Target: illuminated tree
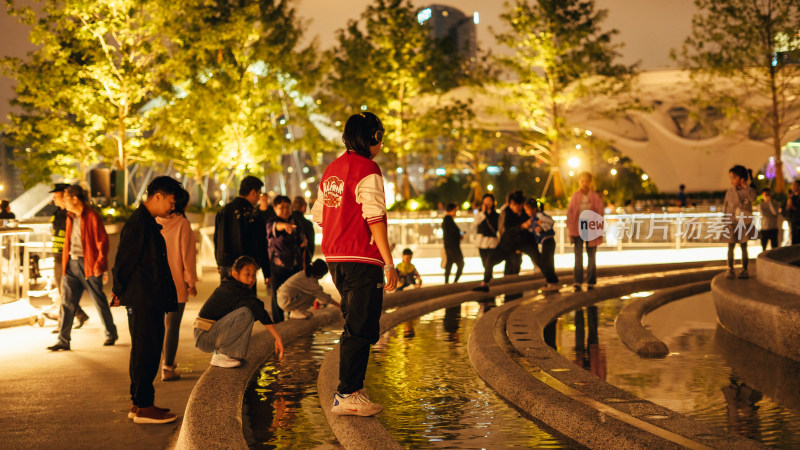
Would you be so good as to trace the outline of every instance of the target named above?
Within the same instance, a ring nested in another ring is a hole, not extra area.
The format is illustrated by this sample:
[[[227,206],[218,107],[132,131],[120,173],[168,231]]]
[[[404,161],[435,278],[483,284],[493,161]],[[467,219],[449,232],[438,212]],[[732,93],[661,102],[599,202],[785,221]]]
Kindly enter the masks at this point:
[[[731,115],[738,115],[754,125],[751,134],[762,134],[771,137],[776,167],[776,191],[784,192],[783,165],[781,157],[782,144],[792,129],[798,126],[800,105],[800,3],[794,0],[696,0],[695,4],[700,12],[693,17],[691,34],[685,41],[679,54],[673,51],[673,56],[693,72],[693,78],[704,100],[722,108]]]
[[[314,43],[303,49],[298,48],[302,35],[301,26],[289,1],[252,1],[220,2],[198,6],[186,21],[186,26],[177,32],[180,41],[193,43],[185,51],[186,77],[176,81],[169,93],[163,94],[164,107],[154,109],[149,118],[155,131],[153,141],[181,172],[191,174],[198,180],[207,174],[262,173],[267,165],[280,170],[279,158],[282,154],[301,149],[316,151],[321,148],[322,139],[310,118],[317,105],[309,93],[317,80],[319,71]]]
[[[497,41],[513,50],[510,55],[499,57],[498,61],[513,73],[513,79],[499,83],[507,91],[512,115],[518,122],[522,130],[519,136],[521,146],[550,166],[554,196],[563,196],[563,184],[559,171],[563,158],[564,140],[573,138],[574,128],[569,121],[569,114],[577,106],[586,107],[589,103],[602,97],[610,97],[626,90],[636,66],[626,66],[614,63],[622,45],[611,43],[616,30],[602,32],[600,25],[607,15],[607,10],[596,10],[592,0],[519,0],[507,6],[508,10],[500,17],[511,27],[509,32],[496,34]]]
[[[458,83],[463,72],[463,56],[453,51],[443,51],[441,44],[431,37],[422,20],[418,20],[416,9],[406,0],[377,0],[362,13],[361,21],[350,21],[345,29],[338,30],[338,46],[327,55],[332,68],[325,82],[326,93],[332,97],[323,104],[333,119],[341,124],[352,113],[367,109],[377,114],[382,120],[387,131],[385,148],[395,159],[403,174],[402,196],[408,200],[411,192],[407,170],[409,158],[417,149],[415,145],[425,140],[421,118],[424,113],[415,103],[423,94],[442,92]]]
[[[98,156],[111,156],[102,150],[114,147],[114,163],[125,173],[123,199],[127,204],[129,161],[141,160],[140,155],[145,143],[146,128],[138,109],[162,90],[166,80],[180,69],[177,59],[171,57],[171,51],[180,47],[166,32],[179,23],[182,10],[195,6],[188,2],[153,0],[117,0],[107,1],[85,0],[44,0],[37,10],[9,0],[9,12],[32,27],[31,40],[38,47],[27,60],[8,58],[3,60],[4,73],[18,81],[19,105],[25,109],[21,115],[13,116],[11,125],[6,131],[14,137],[16,142],[29,142],[31,152],[57,152],[58,156],[77,150],[83,154],[83,162],[89,162]],[[60,73],[66,76],[43,80],[47,76]],[[58,143],[56,147],[46,148],[51,143]]]

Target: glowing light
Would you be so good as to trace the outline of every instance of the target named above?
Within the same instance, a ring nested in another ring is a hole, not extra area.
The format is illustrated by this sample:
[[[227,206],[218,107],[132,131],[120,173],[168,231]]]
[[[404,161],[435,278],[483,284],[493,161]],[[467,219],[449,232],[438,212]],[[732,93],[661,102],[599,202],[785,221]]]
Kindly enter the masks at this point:
[[[474,24],[478,25],[480,21],[479,12],[475,11],[473,14],[473,20]]]
[[[367,109],[367,105],[361,105],[361,109],[362,111],[366,111]]]
[[[591,130],[586,130],[585,133],[588,136],[592,136],[592,134]]]
[[[396,170],[396,171],[398,174],[402,174],[403,172],[403,171],[402,167],[398,167]]]
[[[432,17],[432,12],[431,8],[425,8],[418,13],[417,18],[417,19],[420,24],[423,24]]]
[[[419,204],[416,200],[413,199],[408,202],[408,209],[415,211],[419,208],[420,205]]]
[[[279,122],[282,126],[283,125],[286,123],[286,119],[285,118],[281,118]]]
[[[465,210],[470,208],[470,203],[467,201],[466,201],[462,203],[462,209],[466,209]]]
[[[535,180],[535,182],[539,183],[541,181],[540,177],[536,177]]]
[[[618,172],[617,169],[613,168],[610,171],[611,175],[617,175]]]
[[[311,196],[311,192],[307,190],[304,192],[305,196],[305,197],[310,198]]]
[[[445,176],[446,174],[446,169],[442,168],[438,168],[435,170],[435,174],[438,176]]]
[[[4,186],[2,185],[0,185],[0,190],[1,192],[4,188]]]
[[[577,168],[580,164],[580,159],[577,157],[570,157],[568,161],[568,165],[573,168]]]
[[[487,187],[487,191],[491,192],[492,190],[493,192],[494,186],[491,184],[489,184]]]
[[[574,171],[570,170],[568,174],[569,174],[570,177],[574,176],[575,172],[574,174]]]
[[[760,180],[762,180],[766,177],[762,174],[760,174],[756,177]]]
[[[642,174],[641,178],[643,181],[647,181],[649,178],[650,177],[646,174]]]
[[[220,185],[220,190],[225,191],[227,189],[227,185],[223,183],[223,184]]]
[[[578,151],[579,150],[582,148],[581,144],[576,144],[575,147]]]
[[[307,183],[305,182],[301,182],[300,185],[301,189],[306,189],[307,187]]]
[[[307,174],[308,173],[310,169],[307,167],[303,167],[303,173]]]
[[[502,168],[501,168],[498,166],[489,166],[486,168],[486,172],[491,175],[498,175],[502,172]]]
[[[291,140],[292,138],[292,134],[290,133],[286,133],[285,136],[285,138]]]

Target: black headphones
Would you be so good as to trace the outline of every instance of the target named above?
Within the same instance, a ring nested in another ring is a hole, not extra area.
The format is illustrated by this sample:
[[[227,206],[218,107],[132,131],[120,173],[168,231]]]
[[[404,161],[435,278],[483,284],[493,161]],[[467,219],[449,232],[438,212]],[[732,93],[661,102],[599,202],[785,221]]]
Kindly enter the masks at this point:
[[[370,146],[375,146],[382,142],[384,134],[384,130],[379,128],[373,128],[369,130],[370,142]],[[364,113],[360,113],[361,116],[368,120],[370,119]]]

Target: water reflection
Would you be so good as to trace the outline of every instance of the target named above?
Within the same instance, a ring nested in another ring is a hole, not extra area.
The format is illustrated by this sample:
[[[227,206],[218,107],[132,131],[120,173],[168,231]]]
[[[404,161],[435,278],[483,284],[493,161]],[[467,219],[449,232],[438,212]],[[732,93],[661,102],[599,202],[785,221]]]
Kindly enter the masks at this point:
[[[590,370],[599,377],[636,395],[708,424],[721,427],[771,446],[800,448],[800,363],[781,357],[735,337],[718,327],[711,293],[706,293],[667,304],[645,317],[644,324],[669,347],[672,353],[665,359],[641,359],[620,342],[614,327],[614,321],[623,305],[636,296],[613,299],[598,303],[594,313],[589,309],[568,313],[549,325],[545,339],[567,358]],[[596,329],[597,359],[592,351],[595,338],[593,329]]]
[[[495,300],[480,302],[469,302],[457,307],[443,309],[396,327],[383,335],[379,344],[374,347],[367,375],[366,385],[372,399],[384,405],[385,409],[377,418],[402,445],[408,447],[438,447],[479,448],[564,446],[561,442],[539,428],[532,422],[522,417],[494,394],[493,390],[482,381],[471,366],[467,350],[468,337],[478,317],[496,305]]]
[[[341,330],[321,330],[310,336],[298,339],[287,346],[283,361],[268,361],[256,374],[245,392],[243,408],[243,427],[248,444],[252,448],[311,448],[332,447],[336,444],[336,440],[328,425],[320,406],[316,388],[317,376],[323,358],[338,340]]]

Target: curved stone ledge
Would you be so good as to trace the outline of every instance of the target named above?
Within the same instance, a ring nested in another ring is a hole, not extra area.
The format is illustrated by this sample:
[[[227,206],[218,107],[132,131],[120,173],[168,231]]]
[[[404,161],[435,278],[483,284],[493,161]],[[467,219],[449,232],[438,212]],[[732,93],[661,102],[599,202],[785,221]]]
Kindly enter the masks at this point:
[[[710,281],[701,281],[681,286],[662,290],[649,297],[636,300],[624,305],[615,321],[615,327],[619,337],[626,346],[641,357],[650,358],[661,358],[669,355],[669,350],[666,344],[653,335],[651,331],[645,328],[642,322],[644,316],[656,309],[670,302],[710,290]]]
[[[800,362],[800,296],[762,284],[761,279],[767,269],[759,263],[757,276],[748,280],[730,279],[721,274],[713,278],[711,286],[719,323],[729,332],[740,338],[780,355]],[[793,279],[796,283],[798,279],[796,274]]]
[[[176,446],[178,448],[247,448],[241,424],[241,414],[244,392],[252,376],[265,361],[272,356],[274,343],[272,337],[261,326],[255,326],[245,364],[239,369],[222,369],[210,366],[197,382],[187,404]],[[455,284],[431,286],[394,293],[384,297],[384,309],[397,308],[438,297],[469,291],[479,285],[479,281]],[[299,337],[311,333],[323,325],[341,319],[341,313],[332,307],[315,312],[314,317],[306,321],[286,321],[276,326],[286,344]],[[639,274],[655,270],[670,270],[680,268],[701,268],[719,264],[714,262],[651,265],[599,268],[602,277],[626,274]],[[531,275],[511,276],[495,279],[491,282],[492,292],[488,296],[499,295],[506,292],[501,287],[511,284],[540,281],[542,277],[539,271]],[[338,345],[324,360],[320,375],[329,363],[338,371]],[[571,271],[562,269],[558,274],[567,283]],[[363,427],[355,427],[358,432],[362,431]]]
[[[333,351],[329,352],[324,359],[318,378],[318,388],[320,403],[330,427],[343,447],[347,449],[361,449],[365,448],[390,449],[404,448],[389,433],[376,417],[339,416],[330,412],[332,399],[338,385],[339,353],[339,345],[336,345]],[[384,313],[381,318],[381,334],[404,322],[439,309],[458,305],[468,301],[475,301],[499,295],[499,292],[488,293],[465,291],[421,301],[412,305],[400,308],[390,313]],[[521,281],[516,283],[505,283],[501,285],[503,293],[510,294],[520,293],[536,288],[536,283],[531,281]]]
[[[796,295],[800,295],[800,283],[797,282],[800,277],[800,267],[793,265],[800,261],[800,246],[790,246],[770,250],[766,252],[762,252],[757,258],[757,265],[759,268],[759,277],[758,281],[775,289]]]
[[[654,290],[706,280],[720,268],[636,278],[611,285],[600,285],[595,290],[560,298],[539,297],[494,308],[477,322],[469,340],[470,359],[481,377],[500,395],[524,413],[542,422],[550,428],[574,441],[576,445],[592,448],[761,448],[758,443],[697,422],[602,381],[565,358],[544,342],[543,327],[563,313],[607,299],[644,290]],[[515,332],[509,334],[509,327],[514,327]]]
[[[233,448],[244,449],[248,448],[243,432],[241,419],[244,392],[253,375],[263,363],[274,355],[274,338],[259,324],[254,327],[245,361],[240,368],[226,369],[210,366],[198,380],[188,400],[176,448],[181,449],[216,448]],[[325,308],[314,313],[313,317],[308,320],[289,320],[275,326],[286,344],[323,326],[341,318],[340,310],[333,308]]]
[[[400,307],[391,313],[384,313],[381,318],[381,334],[403,322],[439,309],[502,294],[515,294],[536,289],[544,282],[538,274],[522,276],[509,276],[492,281],[490,293],[479,293],[468,291],[473,287],[479,286],[479,282],[461,283],[457,285],[445,285],[400,292],[385,297],[384,307]],[[338,382],[339,345],[324,358],[318,380],[318,389],[320,401],[330,427],[343,447],[356,449],[367,448],[400,448],[400,446],[382,425],[376,417],[341,417],[330,413],[330,403]],[[719,262],[701,262],[697,263],[630,266],[603,268],[603,277],[612,277],[626,275],[637,276],[657,270],[673,270],[678,268],[703,271],[709,267],[715,267],[713,271],[719,271]],[[572,284],[571,271],[559,271],[563,283]],[[553,298],[565,298],[558,294],[552,294]]]

